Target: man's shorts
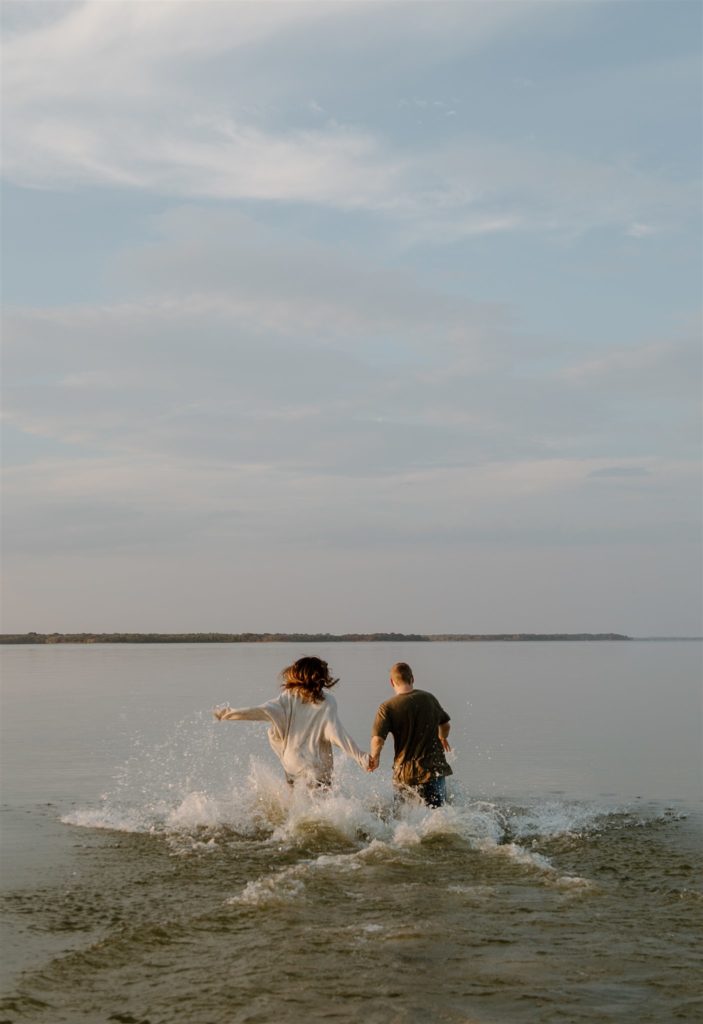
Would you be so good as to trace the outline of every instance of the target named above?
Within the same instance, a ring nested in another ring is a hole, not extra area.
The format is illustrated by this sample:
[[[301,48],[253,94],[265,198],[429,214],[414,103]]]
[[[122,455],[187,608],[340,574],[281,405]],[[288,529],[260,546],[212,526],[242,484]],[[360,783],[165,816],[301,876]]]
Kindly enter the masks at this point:
[[[397,803],[410,799],[419,797],[428,807],[438,808],[446,802],[446,778],[442,776],[437,776],[428,782],[413,786],[403,785],[394,787],[394,798]]]

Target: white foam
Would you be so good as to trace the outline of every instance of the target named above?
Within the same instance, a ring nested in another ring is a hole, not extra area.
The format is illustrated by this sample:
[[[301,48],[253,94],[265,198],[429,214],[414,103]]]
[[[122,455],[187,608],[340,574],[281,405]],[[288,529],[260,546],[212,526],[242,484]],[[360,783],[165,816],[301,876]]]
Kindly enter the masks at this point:
[[[260,907],[289,903],[302,895],[304,890],[304,882],[300,875],[298,866],[248,882],[240,894],[233,896],[226,901],[228,905],[239,904]]]
[[[585,878],[579,876],[563,875],[554,879],[552,884],[559,889],[570,891],[582,891],[591,890],[596,887],[593,882]]]
[[[518,863],[545,870],[552,867],[547,858],[514,840],[569,834],[595,824],[603,813],[599,808],[550,802],[517,809],[483,801],[469,801],[431,810],[420,804],[405,803],[394,817],[390,784],[384,791],[370,786],[367,780],[341,770],[337,787],[325,794],[289,787],[279,772],[253,757],[248,772],[216,788],[188,789],[189,776],[179,784],[171,782],[160,792],[142,792],[133,804],[125,801],[124,785],[105,797],[98,807],[76,809],[63,817],[62,822],[75,826],[142,833],[158,833],[182,840],[191,835],[194,850],[211,844],[212,835],[203,838],[202,832],[227,832],[241,836],[255,836],[292,847],[304,846],[312,837],[327,833],[367,851],[371,857],[386,856],[389,851],[440,839],[460,839],[487,855],[509,857]]]
[[[496,889],[492,886],[477,884],[459,884],[455,883],[447,886],[447,891],[463,895],[478,896],[476,895],[486,896],[493,895]]]
[[[166,829],[185,829],[209,827],[217,827],[221,824],[222,816],[222,811],[220,803],[205,793],[199,792],[191,792],[174,809],[167,814],[164,822]]]
[[[348,854],[322,855],[304,860],[275,872],[260,877],[247,883],[242,891],[227,899],[226,904],[242,904],[264,906],[287,903],[304,895],[306,884],[315,873],[322,871],[330,871],[336,879],[340,872],[356,871],[362,868],[364,849]]]
[[[594,885],[591,881],[580,876],[568,875],[559,875],[551,860],[537,851],[528,849],[521,845],[513,842],[496,844],[493,840],[487,839],[480,841],[477,845],[478,849],[489,856],[505,858],[516,864],[538,873],[545,884],[558,889],[568,891],[584,891],[592,889]],[[460,891],[459,887],[454,891]]]
[[[351,851],[307,858],[290,867],[250,882],[227,902],[254,907],[286,903],[302,898],[311,875],[318,871],[356,872],[365,866],[397,859],[406,849],[442,839],[460,840],[484,856],[503,858],[538,875],[548,885],[567,893],[587,892],[594,884],[576,875],[559,875],[549,858],[537,850],[507,839],[506,831],[532,837],[573,832],[574,824],[594,822],[601,812],[569,805],[538,804],[526,811],[522,808],[514,817],[503,807],[479,801],[432,810],[412,803],[403,805],[394,818],[390,791],[384,801],[378,792],[333,790],[325,795],[291,788],[268,766],[253,760],[248,778],[216,795],[200,789],[164,799],[134,807],[115,806],[108,795],[97,808],[78,809],[64,816],[61,821],[74,826],[164,835],[174,856],[215,854],[222,840],[251,835],[296,850],[328,833],[337,841],[346,841],[354,847]],[[468,899],[482,901],[494,892],[487,886],[450,886],[449,890]]]
[[[356,765],[341,757],[336,759],[335,786],[326,794],[288,786],[278,766],[263,757],[251,757],[245,765],[232,750],[231,735],[198,719],[181,725],[162,747],[140,747],[119,773],[114,787],[97,806],[75,809],[61,818],[66,825],[159,835],[166,840],[173,855],[212,855],[242,838],[259,840],[303,856],[295,866],[251,881],[232,901],[251,906],[300,899],[313,872],[349,873],[376,864],[406,859],[410,850],[426,843],[464,843],[483,857],[504,858],[565,893],[585,892],[592,883],[575,875],[560,876],[547,856],[537,848],[541,839],[578,835],[601,827],[608,811],[595,805],[537,798],[517,808],[504,801],[473,801],[454,778],[448,783],[455,802],[435,810],[411,801],[394,810],[390,778],[360,773]],[[305,857],[311,845],[317,849],[329,839],[346,852]],[[466,899],[483,899],[488,894],[475,888],[450,890]]]
[[[527,807],[512,809],[509,815],[510,832],[518,839],[538,837],[579,836],[597,829],[601,824],[606,813],[601,806],[591,803],[577,803],[569,801],[537,800]]]
[[[104,829],[125,832],[149,832],[150,828],[140,813],[136,810],[131,811],[108,807],[78,809],[62,816],[60,820],[64,824],[85,828]]]
[[[554,872],[554,867],[548,858],[537,852],[529,850],[517,843],[497,843],[492,839],[482,839],[476,844],[476,848],[490,856],[494,856],[508,859],[519,865],[531,868],[541,872]]]
[[[460,896],[466,901],[480,904],[495,897],[496,889],[492,886],[478,884],[474,885],[466,884],[452,884],[447,886],[447,891]]]
[[[367,841],[387,835],[388,829],[372,800],[364,799],[364,795],[345,792],[341,788],[319,793],[296,788],[291,793],[286,815],[273,832],[272,839],[279,842],[294,842],[303,841],[312,834],[328,831],[351,842]]]

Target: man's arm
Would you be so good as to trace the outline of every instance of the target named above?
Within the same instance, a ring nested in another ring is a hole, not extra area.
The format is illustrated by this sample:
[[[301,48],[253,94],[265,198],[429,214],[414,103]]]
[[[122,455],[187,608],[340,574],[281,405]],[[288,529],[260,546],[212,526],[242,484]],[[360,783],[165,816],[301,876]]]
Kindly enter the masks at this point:
[[[369,757],[369,771],[373,771],[378,768],[380,756],[384,743],[384,738],[376,735],[371,737]]]
[[[448,737],[451,725],[449,721],[438,725],[438,734],[440,742],[445,752],[451,752],[451,747],[448,741]]]

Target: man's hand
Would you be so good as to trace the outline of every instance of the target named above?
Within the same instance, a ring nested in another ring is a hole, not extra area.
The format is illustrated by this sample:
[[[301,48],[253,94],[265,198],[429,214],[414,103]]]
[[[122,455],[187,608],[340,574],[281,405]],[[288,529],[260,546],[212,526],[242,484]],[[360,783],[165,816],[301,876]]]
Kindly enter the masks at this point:
[[[438,736],[441,744],[445,752],[451,752],[452,749],[448,741],[448,736],[450,729],[450,722],[442,723],[438,728]]]
[[[218,720],[222,720],[230,709],[228,705],[223,706],[219,706],[213,709],[213,714],[214,718]]]
[[[379,764],[379,757],[369,754],[368,766],[367,771],[372,772],[378,768]]]

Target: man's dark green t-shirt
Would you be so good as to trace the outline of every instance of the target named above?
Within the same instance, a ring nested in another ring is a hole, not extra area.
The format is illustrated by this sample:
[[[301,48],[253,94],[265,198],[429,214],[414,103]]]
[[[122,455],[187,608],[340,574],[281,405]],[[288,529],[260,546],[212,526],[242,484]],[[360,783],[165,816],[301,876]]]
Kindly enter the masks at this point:
[[[407,693],[399,694],[383,703],[378,709],[372,728],[372,736],[377,736],[385,740],[389,733],[393,733],[395,749],[393,769],[393,779],[396,784],[415,786],[425,783],[438,776],[452,775],[452,770],[447,763],[438,734],[438,726],[450,722],[450,717],[431,693],[414,689]]]

